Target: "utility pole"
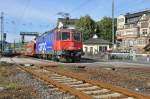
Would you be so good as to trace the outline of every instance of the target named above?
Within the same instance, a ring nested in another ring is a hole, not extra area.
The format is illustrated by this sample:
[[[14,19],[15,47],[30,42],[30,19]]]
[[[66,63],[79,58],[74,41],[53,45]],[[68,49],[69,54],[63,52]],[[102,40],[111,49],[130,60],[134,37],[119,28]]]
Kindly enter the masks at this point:
[[[14,39],[14,54],[15,52],[16,48],[16,44]]]
[[[115,41],[114,43],[114,35],[115,37],[114,32],[114,0],[112,0],[112,43],[114,46]]]
[[[4,21],[3,23],[4,19],[4,12],[1,12],[1,18],[0,16],[1,22],[1,53],[3,53],[3,38],[4,26]]]

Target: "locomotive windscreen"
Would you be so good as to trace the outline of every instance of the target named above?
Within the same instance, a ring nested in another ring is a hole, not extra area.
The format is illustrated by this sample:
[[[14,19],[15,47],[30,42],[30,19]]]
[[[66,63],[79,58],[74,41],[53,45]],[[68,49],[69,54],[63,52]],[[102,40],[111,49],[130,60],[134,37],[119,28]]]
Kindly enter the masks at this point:
[[[81,38],[80,33],[76,32],[74,34],[74,40],[79,41],[80,41]]]
[[[70,40],[70,32],[62,32],[62,40]]]

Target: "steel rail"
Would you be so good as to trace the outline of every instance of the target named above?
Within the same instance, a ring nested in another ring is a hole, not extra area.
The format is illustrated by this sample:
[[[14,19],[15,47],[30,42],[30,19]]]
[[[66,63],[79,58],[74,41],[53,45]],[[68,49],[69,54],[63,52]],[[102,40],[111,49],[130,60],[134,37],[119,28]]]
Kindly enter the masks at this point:
[[[150,96],[144,95],[140,93],[136,92],[134,92],[130,90],[116,86],[114,86],[110,84],[98,81],[95,81],[84,78],[81,76],[77,74],[70,72],[66,71],[68,72],[61,70],[51,69],[46,67],[42,67],[46,70],[51,71],[61,75],[67,76],[72,78],[80,80],[91,84],[94,85],[100,86],[100,87],[112,90],[113,91],[121,93],[130,97],[134,97],[140,99],[150,99]]]
[[[22,66],[18,66],[19,68],[25,71],[38,78],[41,80],[42,80],[47,83],[55,86],[61,89],[66,92],[70,92],[69,93],[78,97],[81,99],[94,99],[92,97],[77,90],[73,88],[71,88],[71,87],[60,83],[54,80],[49,79],[49,77],[48,76],[39,74],[32,70],[24,67]]]

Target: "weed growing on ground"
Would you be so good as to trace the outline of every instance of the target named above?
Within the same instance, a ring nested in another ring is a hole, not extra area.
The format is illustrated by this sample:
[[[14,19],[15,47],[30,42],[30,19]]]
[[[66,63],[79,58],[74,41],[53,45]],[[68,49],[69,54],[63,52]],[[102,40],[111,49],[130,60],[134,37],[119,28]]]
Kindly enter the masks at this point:
[[[64,65],[62,64],[58,65],[58,67],[61,67],[59,68],[64,69]]]

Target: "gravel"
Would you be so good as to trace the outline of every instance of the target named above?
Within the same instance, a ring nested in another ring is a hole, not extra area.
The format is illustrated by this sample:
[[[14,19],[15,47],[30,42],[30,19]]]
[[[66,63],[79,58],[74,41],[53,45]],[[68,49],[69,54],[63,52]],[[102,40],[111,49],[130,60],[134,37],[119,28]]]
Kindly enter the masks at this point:
[[[150,95],[150,68],[141,67],[141,68],[124,68],[106,67],[93,67],[88,68],[88,67],[80,69],[75,66],[70,67],[65,66],[64,69],[65,70],[73,72],[78,74],[88,79],[93,80],[100,81],[106,83],[107,83],[124,88],[134,91],[142,93],[148,95]]]
[[[114,70],[107,70],[102,68],[98,68],[100,69],[90,70],[87,72],[90,73],[89,79],[96,80],[98,80],[109,83],[113,85],[119,86],[125,88],[135,91],[145,94],[150,95],[150,86],[148,86],[148,81],[150,81],[150,74],[149,76],[150,71],[146,71],[144,67],[144,69],[140,68],[142,69],[134,68],[129,68],[123,69],[118,68]]]
[[[20,84],[19,82],[20,87],[22,85],[30,87],[32,87],[35,92],[37,93],[37,97],[35,98],[44,99],[62,99],[68,96],[71,96],[67,93],[65,93],[58,90],[54,90],[54,87],[46,85],[47,84],[43,83],[44,82],[33,78],[33,76],[27,73],[23,72],[18,72],[17,75],[13,76],[10,76],[9,78],[11,82],[18,82],[19,80]]]

